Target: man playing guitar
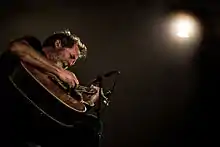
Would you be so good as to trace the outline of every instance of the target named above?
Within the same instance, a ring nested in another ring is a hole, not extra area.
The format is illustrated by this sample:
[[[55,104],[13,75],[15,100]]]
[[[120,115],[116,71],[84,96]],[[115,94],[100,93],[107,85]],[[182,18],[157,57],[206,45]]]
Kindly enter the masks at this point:
[[[1,99],[2,103],[1,110],[1,118],[3,119],[1,131],[4,137],[0,139],[3,143],[7,144],[4,146],[24,146],[30,144],[39,144],[35,139],[30,138],[26,139],[26,136],[32,135],[26,133],[25,129],[30,129],[27,127],[19,120],[25,120],[25,123],[30,123],[26,119],[26,112],[28,112],[32,115],[30,110],[25,108],[25,110],[20,112],[20,109],[23,109],[23,104],[20,102],[18,94],[7,78],[13,71],[16,66],[21,62],[26,63],[42,71],[42,72],[51,74],[64,83],[68,85],[69,88],[75,88],[79,86],[79,81],[75,75],[75,74],[67,70],[67,68],[75,64],[77,60],[81,59],[86,57],[87,51],[86,46],[82,43],[78,37],[74,35],[68,30],[63,30],[65,31],[57,32],[50,36],[44,41],[42,46],[40,41],[36,38],[32,36],[25,36],[21,38],[15,40],[11,42],[7,50],[2,54],[0,59],[1,75],[0,75],[2,87],[1,90]],[[57,145],[61,142],[56,143],[57,139],[66,138],[66,144],[71,145],[77,146],[79,144],[76,142],[80,142],[81,146],[95,146],[86,137],[90,136],[88,132],[94,135],[94,132],[86,130],[87,134],[85,132],[84,138],[81,137],[81,140],[74,138],[74,131],[78,129],[78,132],[83,132],[84,128],[83,127],[81,131],[78,127],[77,129],[73,129],[66,134],[60,134],[60,128],[57,134],[58,134],[56,139],[45,139],[44,131],[40,135],[34,134],[44,140],[48,146]],[[99,93],[100,87],[93,85],[88,88],[93,92],[87,100],[89,101],[83,101],[89,105],[93,105],[99,97]],[[18,118],[13,117],[15,113],[20,113]],[[44,146],[44,142],[40,145]],[[51,134],[54,130],[51,129]],[[22,135],[23,132],[26,135]],[[61,146],[65,146],[63,143]],[[89,119],[84,119],[89,121]],[[25,81],[22,82],[25,84]]]

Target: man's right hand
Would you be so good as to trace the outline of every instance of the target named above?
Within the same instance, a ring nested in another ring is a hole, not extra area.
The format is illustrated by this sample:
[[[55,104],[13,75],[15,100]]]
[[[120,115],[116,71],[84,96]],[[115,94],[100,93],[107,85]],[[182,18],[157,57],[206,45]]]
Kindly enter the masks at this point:
[[[79,84],[79,82],[77,78],[74,73],[73,73],[69,71],[64,69],[60,69],[57,74],[58,78],[69,85],[70,87],[71,88],[72,88]]]

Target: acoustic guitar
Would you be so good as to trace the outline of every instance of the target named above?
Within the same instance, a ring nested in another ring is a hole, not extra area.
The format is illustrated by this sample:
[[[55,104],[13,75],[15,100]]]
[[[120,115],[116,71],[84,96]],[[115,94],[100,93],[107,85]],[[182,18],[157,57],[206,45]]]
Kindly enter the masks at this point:
[[[19,66],[14,70],[13,74],[9,76],[10,80],[15,87],[24,97],[28,99],[31,104],[32,104],[44,114],[50,118],[58,123],[62,123],[62,125],[71,125],[85,115],[91,115],[88,113],[91,106],[86,105],[85,101],[88,100],[88,97],[81,98],[83,92],[87,92],[88,94],[92,94],[96,92],[92,89],[82,86],[77,89],[82,92],[79,93],[69,92],[65,86],[53,75],[43,72],[27,63],[20,62]]]

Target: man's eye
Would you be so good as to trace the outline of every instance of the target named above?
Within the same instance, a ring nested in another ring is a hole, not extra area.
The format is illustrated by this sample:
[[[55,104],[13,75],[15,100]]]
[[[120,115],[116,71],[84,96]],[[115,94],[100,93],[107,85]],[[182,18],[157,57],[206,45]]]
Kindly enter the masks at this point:
[[[70,53],[70,58],[73,59],[75,59],[75,56],[71,54]]]

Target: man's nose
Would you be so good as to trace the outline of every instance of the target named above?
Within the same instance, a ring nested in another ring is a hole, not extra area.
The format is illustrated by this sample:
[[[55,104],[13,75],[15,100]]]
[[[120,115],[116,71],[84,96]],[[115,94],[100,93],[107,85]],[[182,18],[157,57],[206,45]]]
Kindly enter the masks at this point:
[[[69,67],[70,66],[74,64],[76,60],[73,59],[69,61],[69,65],[70,63]]]

